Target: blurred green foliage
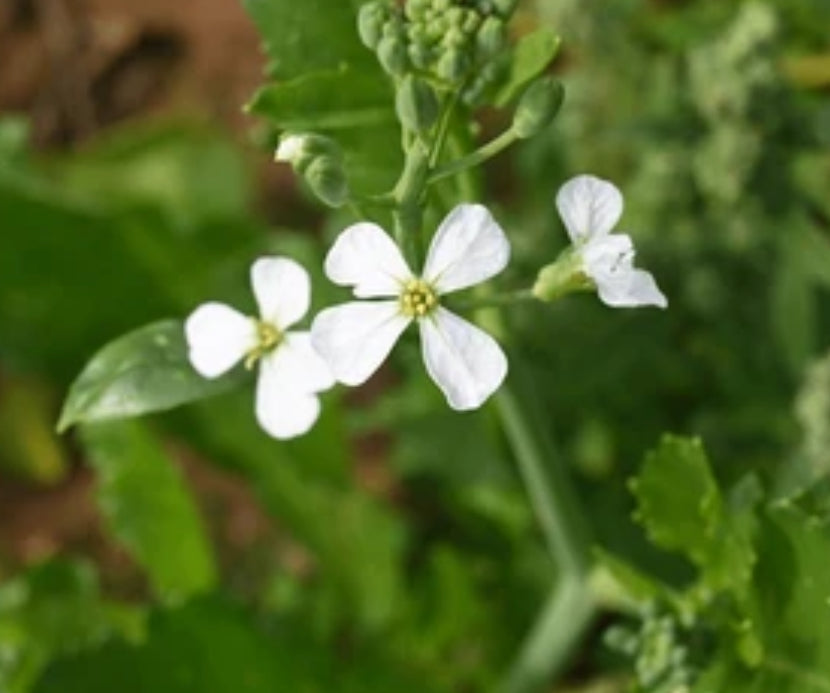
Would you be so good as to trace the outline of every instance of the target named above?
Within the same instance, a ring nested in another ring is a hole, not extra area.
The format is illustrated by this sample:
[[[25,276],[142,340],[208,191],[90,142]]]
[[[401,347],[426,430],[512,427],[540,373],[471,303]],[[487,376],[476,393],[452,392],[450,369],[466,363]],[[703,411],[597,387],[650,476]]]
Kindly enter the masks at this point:
[[[305,229],[272,229],[254,212],[253,162],[228,136],[191,123],[125,127],[74,153],[31,153],[24,120],[0,119],[0,473],[46,483],[60,479],[79,456],[97,472],[99,508],[111,539],[129,554],[150,586],[137,595],[102,586],[94,564],[74,554],[27,570],[0,555],[0,690],[24,691],[407,691],[492,690],[511,660],[556,572],[541,544],[498,420],[490,409],[464,416],[448,410],[422,371],[415,341],[405,339],[395,356],[391,386],[355,406],[336,392],[325,396],[325,414],[309,436],[278,446],[255,427],[250,385],[170,414],[134,422],[90,424],[68,442],[52,433],[59,398],[100,346],[150,322],[179,318],[210,297],[246,307],[248,265],[260,253],[283,253],[319,269],[326,244]],[[561,116],[546,133],[496,161],[483,181],[468,177],[439,186],[427,216],[435,218],[459,196],[488,202],[510,234],[515,254],[509,280],[519,285],[567,242],[552,205],[556,188],[575,172],[588,171],[615,181],[627,196],[624,225],[671,301],[666,313],[610,311],[590,296],[510,312],[511,358],[525,361],[562,456],[570,462],[601,552],[599,562],[611,586],[605,609],[620,624],[606,639],[592,631],[578,659],[588,687],[668,693],[687,683],[697,692],[811,693],[830,690],[830,665],[827,462],[830,324],[830,70],[811,58],[830,54],[830,5],[822,0],[752,2],[539,0],[521,4],[516,24],[528,61],[502,89],[504,105],[556,52],[552,31],[565,39],[554,68],[568,90]],[[338,137],[354,189],[375,193],[392,186],[400,164],[392,91],[353,28],[356,2],[245,1],[264,38],[272,81],[253,97],[248,109],[276,130],[309,128]],[[254,491],[271,518],[310,558],[301,571],[269,553],[248,575],[227,559],[190,484],[173,461],[179,449],[240,479]],[[368,456],[365,441],[373,441],[393,486],[383,492],[357,480]],[[123,394],[95,381],[91,399],[75,399],[73,421],[90,421],[95,402]],[[456,122],[449,150],[467,150],[476,134]],[[178,390],[155,389],[171,405],[194,398],[189,380]],[[702,437],[713,465],[697,442],[669,436],[639,465],[665,430]],[[354,217],[341,210],[322,223],[326,239]],[[487,113],[481,125],[485,133],[510,119],[508,113]],[[335,295],[316,272],[315,306]],[[181,372],[181,343],[169,366]],[[626,482],[640,469],[631,495]]]

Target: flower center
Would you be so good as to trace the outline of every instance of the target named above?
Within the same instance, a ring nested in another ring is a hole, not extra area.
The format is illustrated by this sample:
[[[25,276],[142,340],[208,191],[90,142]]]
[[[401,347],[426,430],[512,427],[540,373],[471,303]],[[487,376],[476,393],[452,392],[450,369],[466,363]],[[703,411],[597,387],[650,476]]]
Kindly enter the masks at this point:
[[[426,316],[436,308],[438,304],[438,298],[436,292],[428,283],[421,279],[413,279],[407,281],[403,286],[403,290],[400,296],[400,304],[401,312],[406,316],[412,318],[420,318]]]
[[[245,361],[245,367],[250,370],[258,360],[275,349],[282,340],[283,336],[277,327],[270,323],[260,320],[255,320],[257,341],[257,345],[248,352]]]

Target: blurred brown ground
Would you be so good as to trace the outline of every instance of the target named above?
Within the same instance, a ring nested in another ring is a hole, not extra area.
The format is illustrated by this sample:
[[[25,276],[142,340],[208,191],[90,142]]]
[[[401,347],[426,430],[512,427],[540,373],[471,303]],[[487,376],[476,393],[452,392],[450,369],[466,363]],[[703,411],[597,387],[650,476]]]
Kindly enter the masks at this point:
[[[237,0],[43,0],[1,0],[0,5],[0,112],[19,112],[30,116],[36,146],[70,145],[90,137],[104,127],[126,120],[173,111],[195,114],[230,126],[239,132],[246,124],[240,107],[260,81],[263,63],[257,33]]]

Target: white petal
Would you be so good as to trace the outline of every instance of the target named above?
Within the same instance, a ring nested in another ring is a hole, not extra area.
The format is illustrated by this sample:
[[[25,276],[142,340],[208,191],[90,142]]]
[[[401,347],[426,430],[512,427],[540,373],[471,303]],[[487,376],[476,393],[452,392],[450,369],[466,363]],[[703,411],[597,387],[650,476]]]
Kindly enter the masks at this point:
[[[484,331],[440,306],[433,315],[420,321],[420,326],[423,356],[428,373],[444,393],[451,407],[457,410],[466,410],[478,408],[501,384],[507,373],[507,360],[499,344]]]
[[[185,334],[189,349],[189,359],[195,370],[207,378],[215,378],[229,370],[257,344],[256,328],[253,320],[225,304],[211,302],[200,305],[192,312],[185,322]]]
[[[424,267],[423,278],[434,285],[439,293],[447,293],[480,283],[496,275],[506,267],[510,256],[510,246],[505,234],[485,206],[461,203],[441,223],[432,241]]]
[[[411,319],[401,314],[397,300],[377,302],[351,302],[323,310],[315,318],[311,331],[312,344],[328,364],[336,380],[348,385],[358,385],[366,381],[380,366]]]
[[[258,422],[267,433],[278,439],[286,439],[301,435],[307,432],[318,418],[320,410],[320,403],[317,395],[304,390],[296,390],[291,387],[292,383],[285,379],[286,369],[277,367],[273,358],[266,358],[262,360],[257,384],[255,409]]]
[[[575,243],[580,243],[592,238],[608,234],[615,226],[621,217],[623,209],[623,199],[619,190],[611,183],[589,175],[580,175],[566,182],[560,189],[556,198],[557,207],[571,239]]]
[[[251,270],[251,279],[252,287],[259,309],[261,318],[279,329],[284,330],[301,319],[308,312],[311,291],[309,275],[301,265],[291,259],[279,257],[260,258],[253,263]]]
[[[263,366],[279,373],[279,378],[284,388],[294,391],[303,392],[318,392],[329,389],[334,385],[335,381],[327,364],[313,347],[311,343],[311,337],[309,332],[292,332],[284,333],[283,340],[274,351],[263,359]]]
[[[382,228],[374,224],[364,222],[350,226],[339,235],[325,260],[325,273],[335,283],[346,286],[353,286],[355,295],[361,298],[395,296],[399,295],[401,283],[412,277],[412,273],[394,241]]]
[[[668,307],[667,299],[659,289],[653,277],[649,272],[634,268],[633,263],[635,253],[629,236],[622,234],[614,234],[589,242],[581,251],[585,271],[597,285],[598,295],[603,302],[612,307],[634,307],[652,305],[663,308]]]

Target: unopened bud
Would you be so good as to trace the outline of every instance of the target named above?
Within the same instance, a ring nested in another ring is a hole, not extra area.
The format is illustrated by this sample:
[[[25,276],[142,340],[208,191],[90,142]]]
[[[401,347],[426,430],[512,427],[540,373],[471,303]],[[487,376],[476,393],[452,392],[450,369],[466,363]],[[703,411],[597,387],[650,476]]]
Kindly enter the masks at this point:
[[[387,8],[383,2],[378,1],[362,5],[358,15],[358,33],[363,44],[371,50],[375,50],[382,37],[384,25],[388,18],[388,12]]]
[[[377,55],[380,63],[384,70],[389,74],[396,77],[400,77],[406,72],[408,64],[407,53],[405,42],[399,38],[395,37],[384,37],[377,46]]]
[[[439,106],[437,98],[433,90],[426,82],[409,74],[401,83],[396,95],[396,109],[399,120],[408,130],[418,133],[426,132],[433,126],[438,116]]]
[[[408,51],[409,58],[412,64],[416,69],[425,70],[429,67],[433,59],[433,53],[430,49],[423,45],[417,44],[409,44]]]
[[[529,138],[539,133],[554,120],[560,108],[564,98],[564,90],[561,83],[550,77],[546,77],[536,81],[526,89],[519,102],[514,115],[512,129],[519,138]]]
[[[439,61],[436,70],[439,77],[451,83],[456,83],[462,80],[469,66],[469,60],[466,54],[457,48],[450,48],[444,52]]]
[[[430,7],[431,3],[430,0],[407,0],[405,7],[405,12],[408,19],[412,21],[417,21],[423,19],[426,11]]]
[[[312,191],[321,201],[332,207],[342,206],[348,197],[348,186],[341,162],[332,157],[323,156],[313,160],[305,172],[305,178]]]
[[[505,44],[505,26],[502,20],[494,16],[488,16],[481,25],[476,35],[476,42],[479,54],[484,58],[488,58],[492,57],[501,51]]]
[[[491,0],[493,6],[496,12],[505,18],[509,18],[515,9],[517,4],[518,0]]]
[[[342,153],[337,143],[333,140],[325,136],[314,134],[307,134],[287,133],[282,136],[278,147],[275,153],[275,161],[290,163],[297,173],[303,174],[313,161],[321,157],[327,157],[342,163]]]

